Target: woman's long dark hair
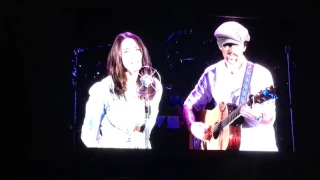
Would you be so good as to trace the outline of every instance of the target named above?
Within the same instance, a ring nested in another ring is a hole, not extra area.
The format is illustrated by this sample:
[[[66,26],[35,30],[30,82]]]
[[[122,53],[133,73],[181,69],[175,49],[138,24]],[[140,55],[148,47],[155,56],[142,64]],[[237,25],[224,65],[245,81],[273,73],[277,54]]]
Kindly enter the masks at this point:
[[[148,51],[140,37],[130,32],[125,32],[118,35],[117,36],[114,41],[107,59],[107,74],[111,76],[113,80],[114,84],[114,90],[115,94],[119,97],[122,96],[127,89],[126,82],[127,84],[127,79],[126,74],[127,70],[124,66],[122,61],[121,52],[121,44],[124,39],[129,38],[134,39],[137,44],[141,50],[142,54],[142,66],[147,66],[152,67],[152,65]],[[148,88],[147,93],[150,94],[154,94],[155,89],[151,88]],[[150,74],[150,71],[140,70],[140,74],[144,74],[146,73]],[[141,84],[141,83],[139,79],[141,77],[138,77],[137,82],[137,84],[140,88]],[[155,84],[153,81],[153,85],[155,88]],[[154,96],[152,96],[148,98],[152,98]]]

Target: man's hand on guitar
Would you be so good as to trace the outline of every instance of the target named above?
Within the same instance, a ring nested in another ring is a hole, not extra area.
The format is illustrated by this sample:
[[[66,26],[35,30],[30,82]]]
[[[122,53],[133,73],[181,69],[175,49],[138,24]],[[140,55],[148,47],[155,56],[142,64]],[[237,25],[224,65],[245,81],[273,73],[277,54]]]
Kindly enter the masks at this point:
[[[190,129],[192,134],[197,138],[204,141],[208,141],[210,140],[212,135],[211,130],[211,126],[208,125],[204,123],[200,122],[193,122],[191,125]]]
[[[261,104],[255,104],[251,106],[253,107],[251,107],[246,104],[244,105],[243,105],[240,111],[240,112],[242,116],[251,120],[255,120],[255,121],[262,117],[262,108]]]

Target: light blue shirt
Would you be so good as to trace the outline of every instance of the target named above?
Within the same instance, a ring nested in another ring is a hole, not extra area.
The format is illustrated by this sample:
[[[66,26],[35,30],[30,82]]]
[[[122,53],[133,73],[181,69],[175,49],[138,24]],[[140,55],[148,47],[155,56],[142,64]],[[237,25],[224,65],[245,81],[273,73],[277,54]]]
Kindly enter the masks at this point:
[[[119,98],[114,94],[114,84],[110,75],[101,81],[94,84],[89,90],[89,98],[86,105],[85,116],[82,127],[81,136],[82,141],[87,147],[110,148],[145,148],[145,131],[141,132],[133,131],[136,126],[146,125],[149,129],[149,136],[152,129],[156,122],[156,118],[159,111],[159,105],[163,92],[163,88],[160,82],[155,78],[156,88],[156,93],[154,97],[150,102],[151,110],[150,118],[146,119],[145,116],[145,103],[138,98],[138,93],[134,92],[134,93],[125,92],[125,94]],[[149,140],[149,149],[151,146]]]

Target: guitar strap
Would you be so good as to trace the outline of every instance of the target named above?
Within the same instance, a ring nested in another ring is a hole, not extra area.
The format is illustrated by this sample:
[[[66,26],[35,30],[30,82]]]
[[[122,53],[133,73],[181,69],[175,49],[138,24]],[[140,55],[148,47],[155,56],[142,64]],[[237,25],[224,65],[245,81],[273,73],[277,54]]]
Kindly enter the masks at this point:
[[[254,64],[248,61],[247,63],[246,70],[244,75],[242,87],[240,95],[239,105],[240,105],[244,104],[247,100],[249,93],[250,89],[250,85],[253,72],[254,66]]]

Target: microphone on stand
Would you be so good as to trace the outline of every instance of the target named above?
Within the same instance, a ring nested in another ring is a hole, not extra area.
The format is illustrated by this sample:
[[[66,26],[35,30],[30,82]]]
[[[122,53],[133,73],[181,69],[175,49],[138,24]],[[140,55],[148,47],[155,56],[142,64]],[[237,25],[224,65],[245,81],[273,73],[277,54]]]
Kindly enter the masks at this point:
[[[155,83],[155,78],[157,78],[161,84],[161,77],[157,70],[149,66],[144,66],[140,69],[140,73],[139,73],[141,85],[138,89],[138,94],[143,97],[144,97],[145,101],[145,129],[144,127],[145,135],[145,147],[146,149],[150,149],[149,146],[149,132],[150,130],[148,124],[148,119],[150,118],[151,112],[150,97],[152,97],[157,91],[158,90]]]
[[[141,95],[154,95],[154,94],[157,90],[157,88],[155,86],[154,78],[156,77],[161,83],[161,77],[157,70],[149,66],[144,66],[140,69],[140,73],[139,73],[141,85],[139,89],[138,88],[138,93]],[[149,90],[149,88],[153,88],[155,90],[154,93],[151,94],[145,91]]]

